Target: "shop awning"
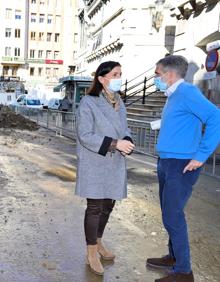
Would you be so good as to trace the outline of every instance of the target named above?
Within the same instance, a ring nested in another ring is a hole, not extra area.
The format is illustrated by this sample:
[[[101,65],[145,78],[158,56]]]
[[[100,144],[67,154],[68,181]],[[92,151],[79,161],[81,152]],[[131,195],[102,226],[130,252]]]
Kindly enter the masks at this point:
[[[62,83],[60,84],[59,84],[53,88],[54,93],[55,92],[59,92],[66,86]]]

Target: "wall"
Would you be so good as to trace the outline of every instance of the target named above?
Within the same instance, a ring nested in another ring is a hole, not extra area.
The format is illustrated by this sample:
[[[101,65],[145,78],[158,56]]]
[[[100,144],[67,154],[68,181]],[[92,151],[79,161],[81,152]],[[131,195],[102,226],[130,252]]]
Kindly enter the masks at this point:
[[[84,11],[84,20],[79,21],[79,31],[84,27],[85,36],[80,38],[77,66],[77,70],[78,74],[89,75],[93,72],[101,62],[109,60],[115,60],[120,62],[123,67],[123,78],[131,78],[145,71],[154,66],[157,61],[172,49],[175,28],[174,25],[175,20],[170,17],[170,8],[169,1],[162,1],[160,6],[157,1],[153,1],[109,0],[91,16],[92,11],[99,1],[94,1],[90,8],[85,7],[81,1],[81,16]],[[117,39],[121,46],[107,51]],[[101,55],[91,60],[88,60],[92,55],[100,51]]]
[[[207,73],[205,66],[205,62],[207,54],[206,45],[210,42],[220,39],[220,30],[219,26],[220,12],[220,5],[219,1],[213,1],[213,4],[208,5],[207,3],[200,7],[199,13],[192,9],[188,17],[184,18],[180,14],[179,19],[176,19],[176,33],[175,40],[174,53],[182,55],[186,57],[190,64],[186,79],[191,82],[198,85],[202,90],[204,94],[210,98],[215,104],[220,104],[220,75],[214,75],[210,73]],[[177,1],[174,1],[174,7],[182,7],[177,5]]]

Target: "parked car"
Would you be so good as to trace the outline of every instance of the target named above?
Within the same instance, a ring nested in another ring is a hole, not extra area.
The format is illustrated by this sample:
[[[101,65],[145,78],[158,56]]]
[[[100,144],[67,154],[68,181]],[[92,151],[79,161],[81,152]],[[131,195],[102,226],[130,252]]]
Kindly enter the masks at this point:
[[[48,109],[58,110],[60,106],[62,99],[56,98],[51,98],[48,103]]]
[[[18,105],[22,106],[25,106],[29,108],[37,109],[41,109],[43,108],[40,99],[33,97],[29,97],[28,95],[22,94],[24,95],[20,95],[17,99],[16,102],[15,102],[11,105],[20,106]]]

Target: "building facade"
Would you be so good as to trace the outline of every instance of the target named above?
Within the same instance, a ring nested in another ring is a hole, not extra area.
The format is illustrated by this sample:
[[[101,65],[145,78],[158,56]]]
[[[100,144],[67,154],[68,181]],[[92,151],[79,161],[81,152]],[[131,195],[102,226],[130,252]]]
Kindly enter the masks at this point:
[[[123,67],[123,78],[131,78],[153,67],[158,59],[165,56],[166,53],[172,53],[173,49],[175,30],[174,20],[170,15],[170,1],[160,0],[148,1],[140,0],[136,1],[130,0],[86,0],[88,1],[79,0],[78,4],[79,10],[78,16],[79,24],[78,30],[79,32],[77,64],[77,74],[90,75],[97,67],[101,62],[109,60],[115,60],[120,62]]]
[[[207,49],[207,45],[220,39],[220,27],[219,23],[220,15],[220,0],[197,0],[189,1],[183,0],[181,1],[174,1],[171,10],[171,15],[176,21],[176,29],[174,49],[174,54],[179,54],[185,56],[188,60],[190,65],[188,73],[186,78],[187,80],[196,84],[201,88],[206,96],[216,104],[220,105],[220,74],[215,70],[211,71],[207,71],[206,66],[206,61],[208,52]]]
[[[60,77],[68,74],[69,66],[73,66],[76,46],[76,38],[77,34],[75,21],[76,5],[76,0],[9,0],[7,1],[1,1],[0,7],[1,19],[2,24],[0,25],[1,33],[4,37],[0,44],[1,55],[0,60],[1,65],[0,70],[2,76],[12,76],[17,77],[25,82],[26,87],[35,87],[39,85],[45,85],[48,87],[52,87],[57,84]]]
[[[0,1],[0,16],[1,20],[0,29],[1,38],[0,45],[0,76],[9,77],[24,77],[25,73],[25,66],[26,48],[27,48],[25,39],[27,35],[25,30],[27,10],[26,1],[19,0],[17,1]]]

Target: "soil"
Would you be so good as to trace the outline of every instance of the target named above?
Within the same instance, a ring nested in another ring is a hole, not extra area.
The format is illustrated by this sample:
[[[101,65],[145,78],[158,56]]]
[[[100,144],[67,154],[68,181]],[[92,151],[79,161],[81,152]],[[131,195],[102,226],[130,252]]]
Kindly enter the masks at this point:
[[[86,204],[85,200],[74,196],[74,190],[76,175],[76,169],[75,142],[62,137],[56,137],[53,132],[41,128],[35,131],[0,129],[0,220],[1,227],[0,238],[0,282],[7,282],[139,282],[150,282],[166,274],[162,271],[157,271],[146,268],[145,261],[147,257],[164,255],[167,251],[167,236],[162,224],[158,196],[158,185],[155,167],[148,165],[149,159],[145,156],[133,155],[128,158],[128,165],[129,195],[127,199],[117,203],[111,217],[104,236],[105,242],[116,254],[116,259],[114,263],[104,261],[105,274],[103,278],[91,273],[85,262],[86,249],[84,237],[83,224],[84,211]],[[191,243],[192,263],[196,282],[220,282],[220,266],[220,181],[202,174],[186,210]]]
[[[23,130],[29,130],[33,131],[38,129],[39,127],[36,123],[27,119],[21,115],[19,114],[17,114],[9,108],[10,107],[0,105],[0,128],[20,129]]]

